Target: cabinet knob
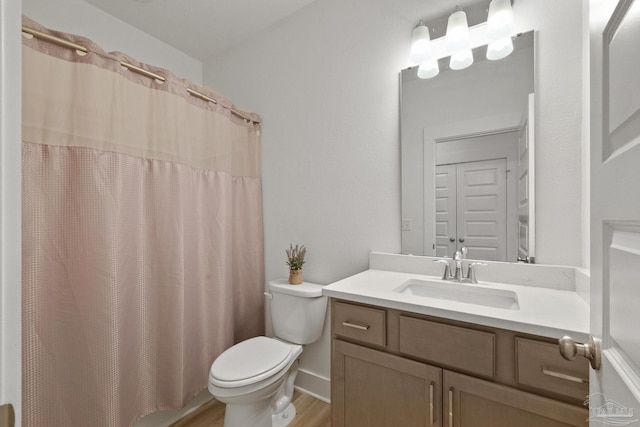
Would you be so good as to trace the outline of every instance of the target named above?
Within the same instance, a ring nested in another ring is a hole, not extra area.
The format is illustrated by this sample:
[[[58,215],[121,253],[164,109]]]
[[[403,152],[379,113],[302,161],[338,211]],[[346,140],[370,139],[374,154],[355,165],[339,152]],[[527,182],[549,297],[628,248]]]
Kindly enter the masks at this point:
[[[572,361],[578,356],[583,356],[589,360],[592,368],[596,371],[600,369],[601,363],[601,344],[600,340],[591,336],[590,336],[587,344],[578,343],[569,336],[564,336],[559,339],[559,347],[561,355],[567,360]]]
[[[451,237],[449,238],[450,242],[455,242],[455,238],[453,237]]]
[[[460,243],[463,243],[465,239],[462,237],[460,237],[459,240]]]

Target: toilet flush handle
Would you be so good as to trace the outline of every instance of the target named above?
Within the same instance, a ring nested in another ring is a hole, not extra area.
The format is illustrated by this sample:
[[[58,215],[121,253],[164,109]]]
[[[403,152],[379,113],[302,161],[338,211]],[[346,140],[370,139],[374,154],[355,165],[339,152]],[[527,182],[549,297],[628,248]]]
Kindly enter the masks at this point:
[[[264,292],[264,295],[269,299],[273,299],[273,294],[269,292]]]

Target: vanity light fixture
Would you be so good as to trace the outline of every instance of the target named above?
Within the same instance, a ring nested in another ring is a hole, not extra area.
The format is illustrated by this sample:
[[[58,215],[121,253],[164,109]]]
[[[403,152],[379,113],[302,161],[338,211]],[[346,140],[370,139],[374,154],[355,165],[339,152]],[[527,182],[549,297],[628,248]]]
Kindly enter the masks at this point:
[[[461,50],[456,52],[451,55],[450,60],[450,68],[453,70],[461,70],[467,68],[473,64],[473,55],[471,49]]]
[[[454,70],[460,70],[469,67],[473,62],[473,56],[470,48],[469,31],[466,13],[462,10],[458,10],[449,17],[446,34],[446,43],[447,47],[452,54],[450,60],[450,68]]]
[[[507,35],[507,37],[489,43],[487,49],[486,57],[490,60],[498,60],[504,58],[513,52],[513,43],[511,37]]]
[[[449,67],[453,70],[462,70],[472,65],[474,61],[473,49],[487,45],[487,60],[498,60],[504,58],[513,52],[514,46],[511,38],[514,32],[514,18],[510,0],[492,0],[489,6],[487,22],[481,23],[469,29],[466,12],[458,8],[454,13],[449,16],[445,36],[431,40],[428,27],[421,21],[413,31],[410,58],[412,64],[419,65],[418,72],[418,78],[432,78],[439,74],[438,59],[450,57]]]
[[[421,20],[417,26],[413,31],[412,38],[412,42],[410,54],[410,58],[413,63],[420,64],[418,71],[418,76],[423,79],[432,78],[439,74],[439,68],[437,60],[433,59],[431,55],[431,50],[429,30]]]
[[[421,20],[413,31],[412,36],[412,41],[410,53],[411,62],[420,64],[429,60],[430,58],[430,37],[428,28]]]
[[[492,0],[489,7],[487,26],[487,36],[490,40],[495,41],[503,39],[511,36],[514,30],[514,18],[511,4],[511,0]]]
[[[513,13],[511,4],[511,0],[492,0],[490,4],[487,23],[487,38],[491,41],[488,45],[486,57],[490,60],[499,60],[509,55],[513,50],[513,44],[511,38],[514,28],[514,24]]]
[[[430,59],[420,64],[417,72],[417,76],[422,79],[427,79],[435,77],[439,74],[439,68],[438,61],[434,59]]]
[[[446,33],[446,44],[448,49],[452,52],[469,49],[469,31],[466,14],[463,10],[458,10],[451,15],[448,19],[448,23]]]

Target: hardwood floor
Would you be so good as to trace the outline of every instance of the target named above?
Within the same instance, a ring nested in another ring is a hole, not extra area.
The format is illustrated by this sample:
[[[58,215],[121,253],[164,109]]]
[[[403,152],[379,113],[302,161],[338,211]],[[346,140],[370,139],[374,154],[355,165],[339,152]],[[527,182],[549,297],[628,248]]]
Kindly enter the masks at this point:
[[[330,405],[324,402],[302,393],[294,391],[294,404],[296,408],[297,414],[294,420],[288,427],[328,427],[331,425],[330,418]],[[204,405],[196,411],[171,425],[171,427],[223,427],[225,408],[224,404],[213,399],[212,401]]]

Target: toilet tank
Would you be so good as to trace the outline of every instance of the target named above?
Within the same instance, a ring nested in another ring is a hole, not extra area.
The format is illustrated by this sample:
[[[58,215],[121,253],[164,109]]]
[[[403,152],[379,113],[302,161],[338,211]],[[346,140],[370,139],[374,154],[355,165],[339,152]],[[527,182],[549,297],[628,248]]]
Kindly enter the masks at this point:
[[[327,305],[327,297],[322,296],[322,285],[305,282],[299,285],[290,285],[286,279],[279,279],[269,282],[269,289],[271,296],[271,317],[275,336],[286,341],[297,344],[307,344],[317,341],[321,336],[324,324]]]

